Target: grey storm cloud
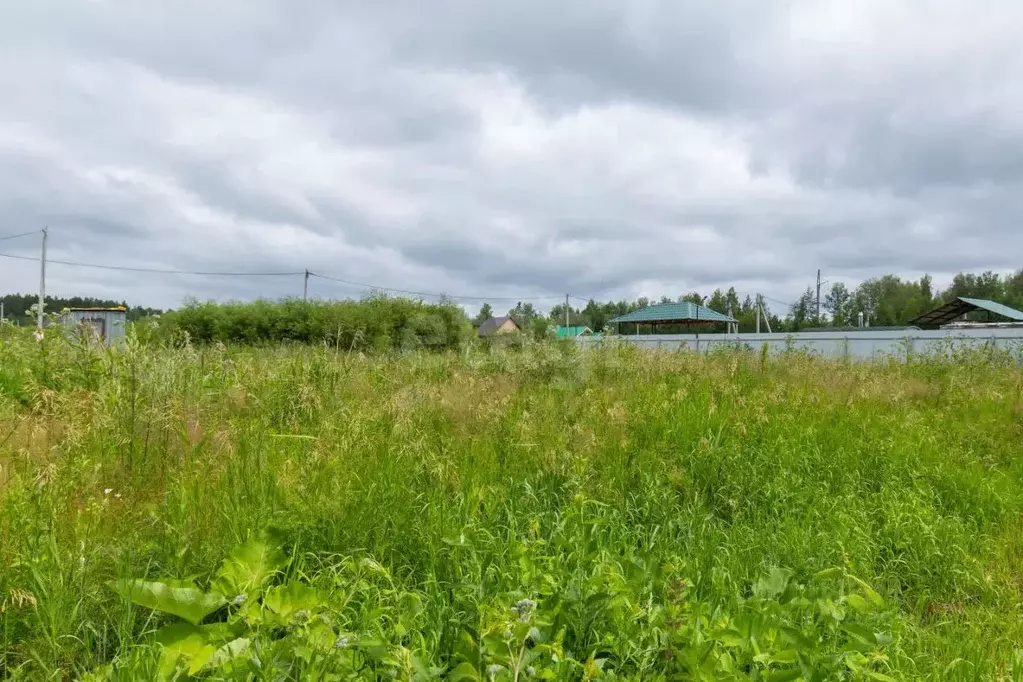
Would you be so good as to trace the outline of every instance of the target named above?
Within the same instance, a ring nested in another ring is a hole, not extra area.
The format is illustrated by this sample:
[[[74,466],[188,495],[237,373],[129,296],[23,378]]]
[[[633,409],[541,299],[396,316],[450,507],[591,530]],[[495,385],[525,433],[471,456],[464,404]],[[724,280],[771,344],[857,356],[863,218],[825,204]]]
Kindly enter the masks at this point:
[[[632,0],[369,2],[238,0],[131,3],[112,0],[38,0],[0,5],[0,237],[49,225],[51,256],[58,260],[180,270],[320,273],[350,281],[407,290],[548,301],[565,293],[602,298],[672,295],[724,285],[792,301],[821,267],[831,280],[853,281],[890,272],[914,276],[929,271],[940,283],[959,270],[1023,268],[1023,114],[1021,33],[1023,6],[1005,0],[980,7],[944,0],[796,0],[719,2]],[[301,294],[302,276],[237,278],[134,273],[53,265],[48,288],[55,293],[107,296],[147,305],[174,306],[189,296],[224,300]],[[35,262],[0,258],[0,288],[24,292],[37,286]],[[311,289],[316,296],[360,296],[359,286],[317,279]],[[0,253],[33,256],[36,239],[0,241]]]

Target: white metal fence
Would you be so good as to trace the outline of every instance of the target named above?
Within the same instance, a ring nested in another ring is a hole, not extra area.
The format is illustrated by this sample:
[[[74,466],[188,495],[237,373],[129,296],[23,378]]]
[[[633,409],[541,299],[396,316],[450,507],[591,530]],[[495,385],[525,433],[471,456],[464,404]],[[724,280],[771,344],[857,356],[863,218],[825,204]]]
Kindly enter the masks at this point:
[[[766,345],[769,353],[801,350],[827,357],[870,360],[882,357],[904,358],[915,355],[946,355],[967,349],[995,351],[1013,353],[1023,357],[1023,328],[991,328],[985,329],[872,331],[868,328],[862,331],[810,332],[788,334],[773,333],[657,335],[607,336],[599,339],[581,337],[576,340],[585,348],[604,343],[624,343],[647,349],[669,351],[687,350],[703,352],[731,348],[744,348],[759,351]]]

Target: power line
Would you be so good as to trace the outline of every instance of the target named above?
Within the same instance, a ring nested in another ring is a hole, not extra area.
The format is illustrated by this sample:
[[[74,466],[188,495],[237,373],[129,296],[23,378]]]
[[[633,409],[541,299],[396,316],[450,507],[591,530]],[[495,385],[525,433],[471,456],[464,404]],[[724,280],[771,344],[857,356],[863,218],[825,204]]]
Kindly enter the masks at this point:
[[[0,237],[0,241],[8,240],[23,237],[38,234],[41,232],[38,230],[22,233]]]
[[[294,276],[303,275],[305,271],[283,272],[239,272],[217,271],[192,271],[171,269],[149,268],[95,264],[59,260],[47,259],[47,264],[57,264],[76,267],[130,272],[183,275],[202,276],[232,276],[236,277],[249,276],[259,277],[268,276]],[[0,253],[0,257],[38,262],[41,258],[4,253]]]
[[[428,292],[408,290],[380,286],[338,278],[310,271],[308,275],[315,277],[356,287],[394,293],[417,296],[432,297],[444,297],[452,299],[462,300],[518,302],[522,301],[539,300],[560,299],[560,296],[505,297],[462,295],[458,295],[434,292]]]
[[[304,276],[307,271],[250,272],[232,271],[200,271],[160,268],[150,268],[127,266],[120,266],[51,259],[46,261],[51,264],[115,271],[194,276],[259,277]],[[487,296],[455,295],[433,292],[427,292],[387,287],[349,280],[308,271],[309,276],[362,288],[401,294],[428,297],[443,297],[462,300],[493,301],[521,301],[558,299],[560,296],[503,297]],[[36,262],[40,261],[40,257],[4,253],[0,253],[0,257],[4,258]],[[12,235],[10,238],[23,235]]]
[[[46,263],[67,266],[113,271],[190,276],[259,277],[275,277],[308,276],[361,288],[405,295],[440,298],[444,297],[457,300],[512,302],[561,299],[559,295],[533,296],[495,296],[459,295],[411,290],[382,286],[340,278],[310,271],[249,272],[235,271],[204,271],[110,265],[53,259],[48,258]],[[5,253],[0,253],[0,258],[39,262],[40,257]],[[26,233],[0,238],[7,239],[35,234],[40,231]],[[576,300],[588,302],[587,298],[572,296]]]

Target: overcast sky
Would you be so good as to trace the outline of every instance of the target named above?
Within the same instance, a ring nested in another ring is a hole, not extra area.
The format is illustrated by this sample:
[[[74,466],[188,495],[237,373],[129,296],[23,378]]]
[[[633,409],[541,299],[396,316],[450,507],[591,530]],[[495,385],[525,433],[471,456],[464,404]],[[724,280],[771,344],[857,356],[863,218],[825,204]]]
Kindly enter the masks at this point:
[[[1023,3],[1006,0],[976,3],[935,0],[800,0],[713,2],[705,0],[494,0],[173,0],[34,0],[0,3],[0,237],[50,225],[50,258],[101,264],[210,271],[303,271],[402,289],[491,297],[598,297],[672,296],[722,286],[792,301],[822,268],[825,279],[852,282],[892,271],[912,278],[929,271],[940,285],[956,271],[1023,268]],[[188,296],[219,299],[302,295],[302,277],[228,278],[126,273],[52,265],[48,280],[51,293],[110,297],[138,304],[174,306]],[[37,263],[0,258],[0,292],[37,288]],[[360,295],[359,288],[313,279],[309,293],[318,296]],[[2,254],[38,255],[37,238],[0,240]]]

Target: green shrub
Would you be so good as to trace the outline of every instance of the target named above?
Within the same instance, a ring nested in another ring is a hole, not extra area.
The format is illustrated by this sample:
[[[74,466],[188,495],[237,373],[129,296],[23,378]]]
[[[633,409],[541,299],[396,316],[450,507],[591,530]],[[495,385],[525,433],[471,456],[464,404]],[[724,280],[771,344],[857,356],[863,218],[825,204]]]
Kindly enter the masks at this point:
[[[304,301],[291,299],[275,302],[261,300],[249,303],[190,303],[178,310],[163,315],[160,320],[160,338],[176,340],[186,338],[195,343],[236,343],[253,344],[287,342],[310,343],[326,343],[340,350],[376,351],[426,349],[440,350],[460,348],[471,335],[471,328],[463,310],[452,304],[430,304],[403,298],[374,297],[358,301]]]

